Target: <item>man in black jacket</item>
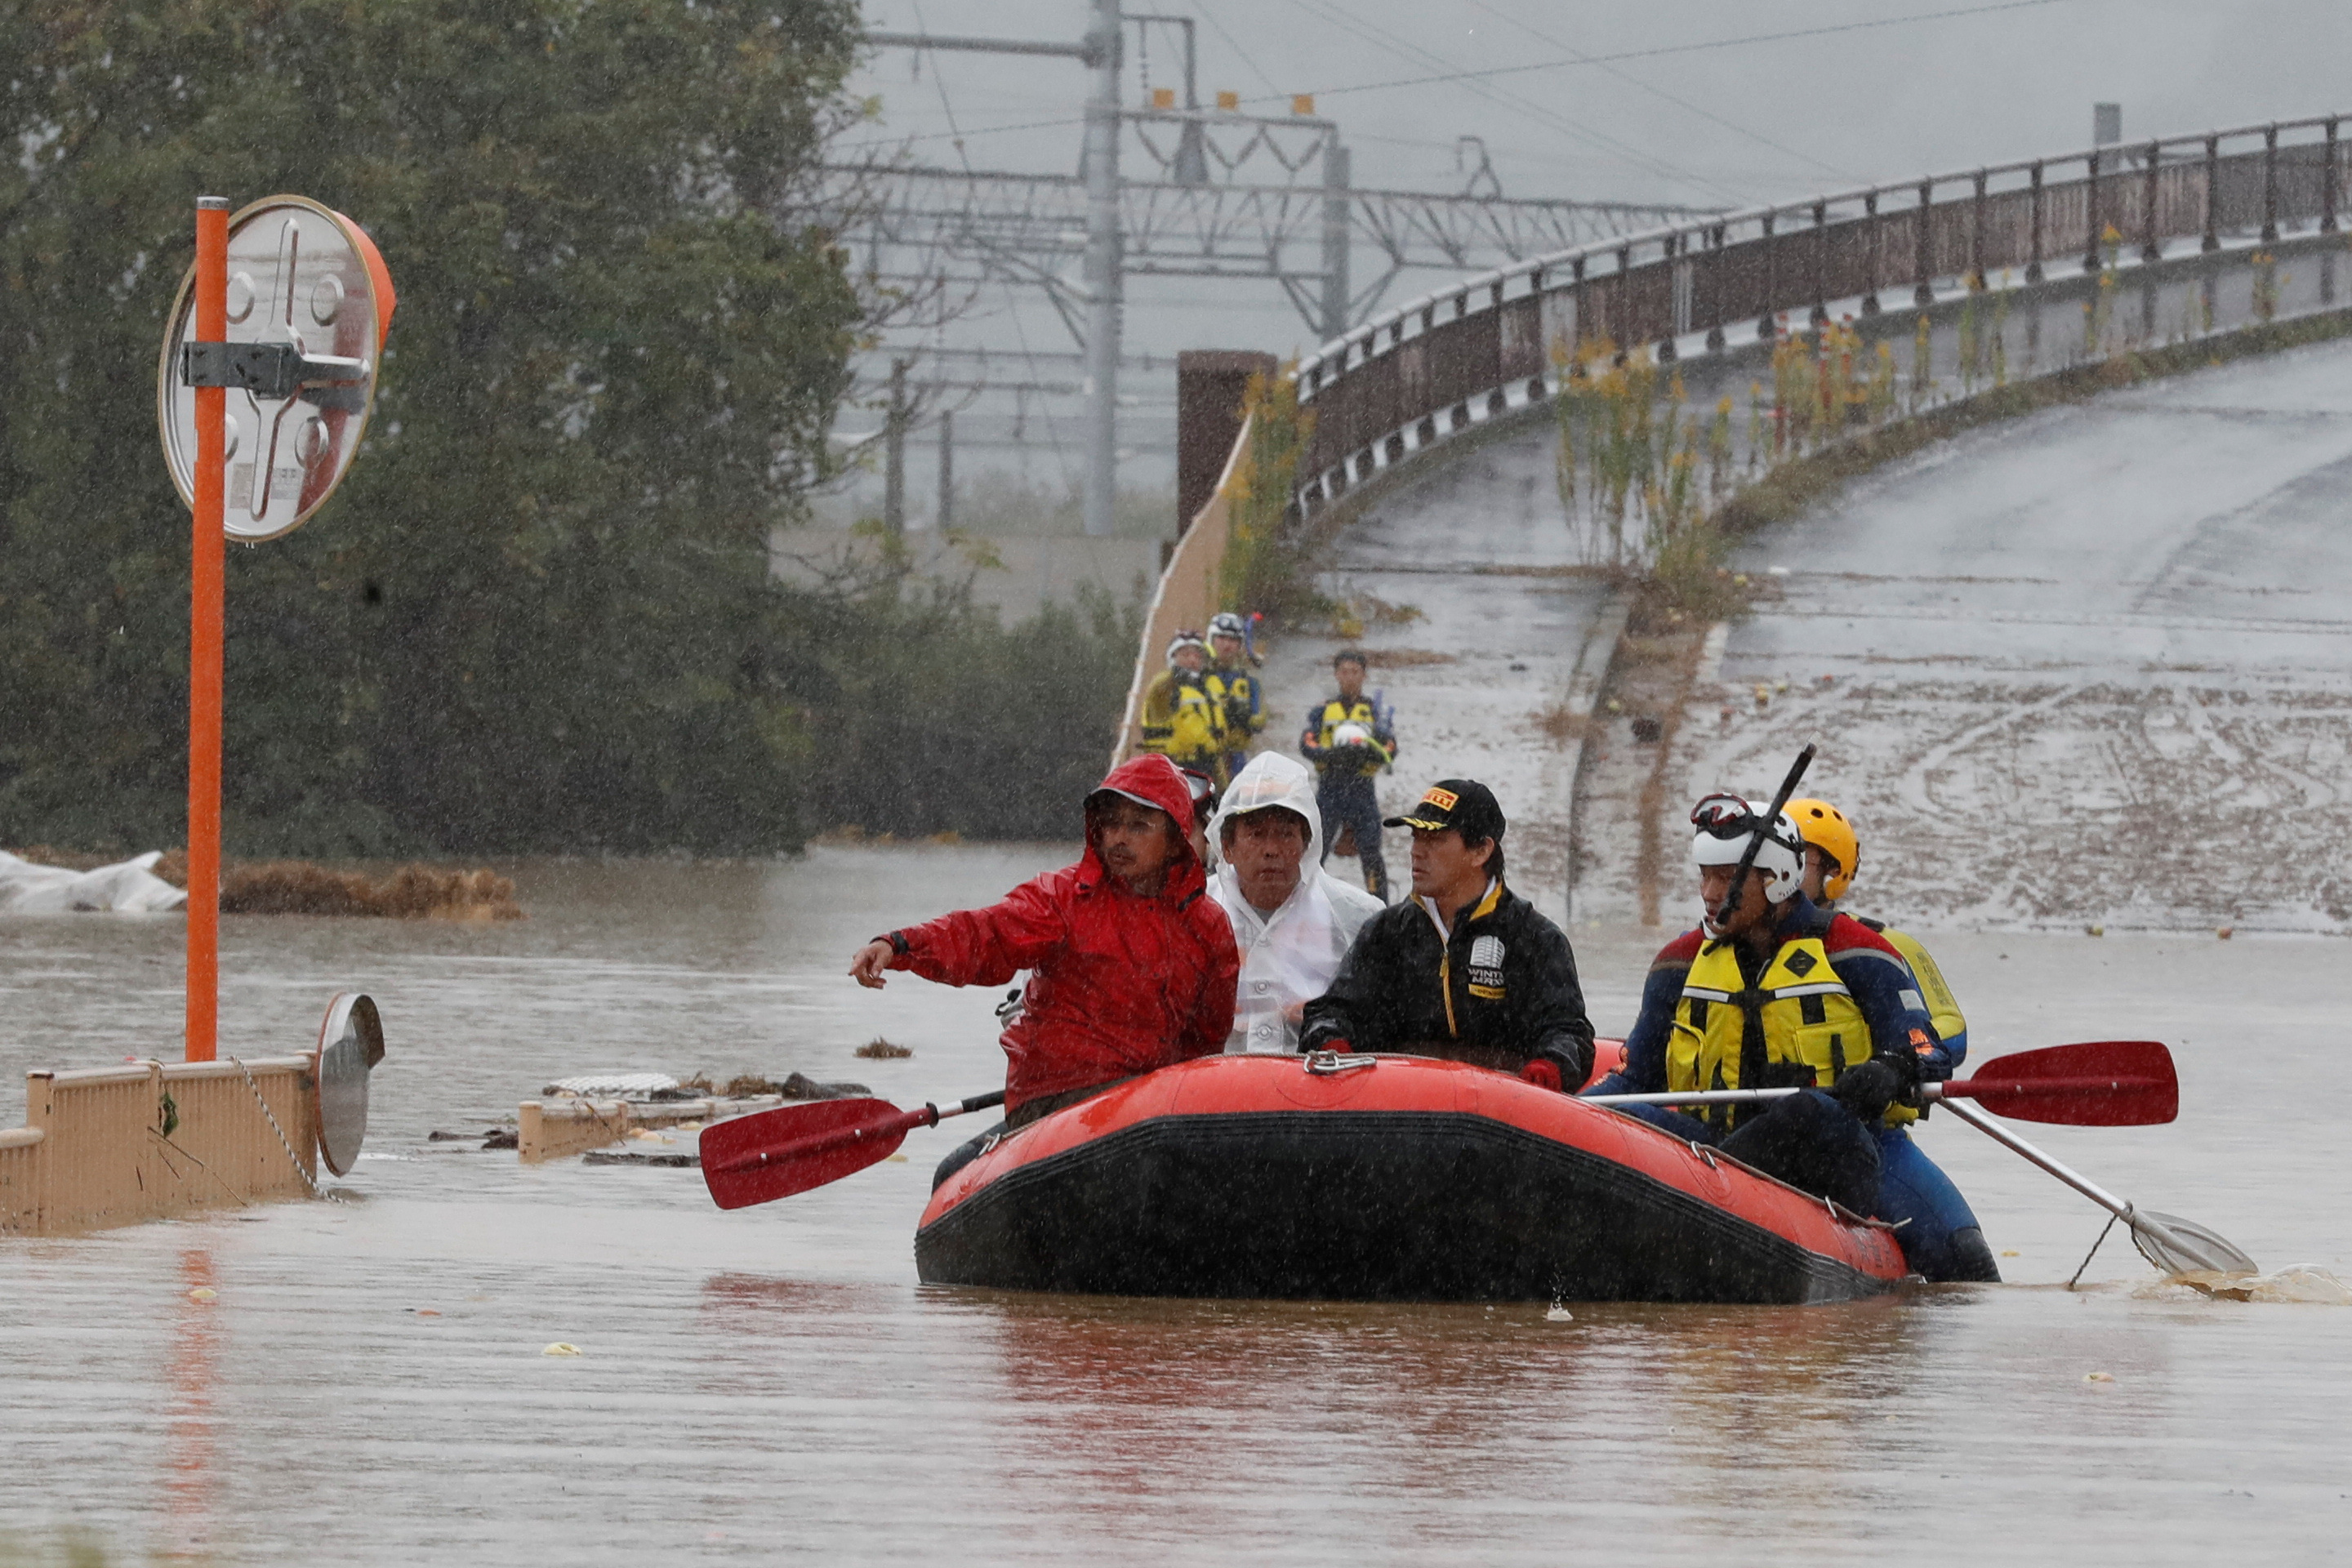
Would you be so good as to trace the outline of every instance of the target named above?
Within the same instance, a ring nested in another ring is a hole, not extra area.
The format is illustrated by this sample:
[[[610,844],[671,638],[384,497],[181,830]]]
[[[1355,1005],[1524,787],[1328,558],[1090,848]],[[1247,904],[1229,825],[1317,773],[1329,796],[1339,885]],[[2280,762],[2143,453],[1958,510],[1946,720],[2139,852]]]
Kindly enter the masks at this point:
[[[1303,1050],[1391,1051],[1446,1058],[1512,1072],[1544,1087],[1572,1092],[1583,1084],[1591,1068],[1594,1031],[1586,1016],[1572,952],[1563,932],[1502,882],[1505,818],[1490,790],[1475,781],[1445,780],[1431,787],[1409,814],[1383,824],[1412,829],[1412,898],[1377,915],[1360,931],[1327,993],[1306,1005],[1301,1037]]]

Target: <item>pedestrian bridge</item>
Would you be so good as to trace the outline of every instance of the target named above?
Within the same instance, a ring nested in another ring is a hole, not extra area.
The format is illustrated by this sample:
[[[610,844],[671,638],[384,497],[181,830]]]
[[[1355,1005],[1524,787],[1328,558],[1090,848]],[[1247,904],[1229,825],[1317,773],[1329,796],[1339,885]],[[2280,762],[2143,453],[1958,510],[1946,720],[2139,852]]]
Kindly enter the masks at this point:
[[[1707,218],[1478,277],[1403,305],[1300,363],[1300,400],[1317,419],[1297,481],[1298,523],[1334,534],[1325,588],[1366,613],[1362,636],[1405,742],[1387,794],[1398,804],[1448,772],[1487,778],[1514,816],[1514,877],[1555,912],[1573,895],[1577,919],[1661,918],[1660,897],[1683,902],[1676,811],[1693,791],[1722,784],[1766,793],[1802,741],[1822,742],[1815,787],[1851,805],[1870,833],[1872,892],[1931,923],[2340,929],[2352,911],[2336,816],[2352,633],[2334,516],[2352,445],[2352,352],[2326,346],[2118,390],[1934,447],[1748,540],[1736,559],[1762,589],[1753,613],[1704,637],[1623,637],[1622,571],[1642,565],[1641,530],[1608,537],[1560,500],[1557,398],[1622,353],[1654,363],[1690,410],[1724,410],[1732,452],[1770,452],[1781,399],[1774,359],[1831,342],[1883,369],[1906,416],[1962,407],[2006,384],[2200,355],[2335,331],[2346,163],[2333,116],[2103,148]],[[1273,742],[1290,750],[1339,638],[1286,635],[1268,667]],[[1168,626],[1199,623],[1223,527],[1213,502],[1171,566],[1142,654],[1154,665]]]

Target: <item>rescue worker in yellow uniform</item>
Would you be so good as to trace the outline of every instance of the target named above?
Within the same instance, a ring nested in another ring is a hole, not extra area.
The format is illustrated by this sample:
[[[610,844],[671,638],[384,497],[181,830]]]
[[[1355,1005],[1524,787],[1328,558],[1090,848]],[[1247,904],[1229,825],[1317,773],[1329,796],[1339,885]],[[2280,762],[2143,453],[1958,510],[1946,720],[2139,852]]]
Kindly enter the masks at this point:
[[[1326,861],[1339,837],[1352,838],[1368,891],[1387,902],[1388,888],[1381,841],[1382,819],[1377,797],[1376,775],[1391,763],[1399,748],[1390,721],[1363,691],[1367,660],[1360,651],[1347,648],[1335,657],[1333,668],[1339,693],[1312,711],[1300,737],[1300,755],[1318,772],[1318,807],[1328,834],[1324,851]]]
[[[1213,658],[1204,679],[1219,705],[1225,738],[1223,783],[1236,779],[1248,762],[1250,742],[1264,730],[1265,721],[1259,679],[1247,661],[1247,637],[1241,616],[1226,611],[1213,616],[1208,629]]]
[[[1786,813],[1769,819],[1740,796],[1718,794],[1704,798],[1693,812],[1694,849],[1706,910],[1702,924],[1662,949],[1645,983],[1640,1016],[1625,1040],[1625,1067],[1587,1091],[1594,1094],[1798,1088],[1801,1093],[1759,1104],[1706,1106],[1684,1112],[1654,1106],[1623,1109],[1681,1137],[1717,1146],[1751,1166],[1864,1216],[1877,1213],[1882,1163],[1875,1129],[1891,1109],[1907,1110],[1935,1041],[1906,964],[1891,944],[1855,921],[1815,907],[1801,893],[1804,840]],[[1737,868],[1753,840],[1757,849],[1736,903],[1729,901]]]
[[[1168,668],[1154,677],[1144,695],[1140,722],[1142,750],[1168,756],[1180,769],[1205,773],[1219,788],[1227,781],[1222,771],[1226,742],[1223,712],[1205,679],[1209,650],[1199,630],[1179,630],[1171,638],[1167,650]]]
[[[1891,1117],[1877,1129],[1881,1163],[1879,1217],[1896,1225],[1898,1239],[1914,1271],[1933,1280],[1999,1281],[1999,1268],[1976,1216],[1957,1187],[1917,1144],[1903,1119]],[[1820,908],[1833,910],[1849,889],[1860,860],[1859,833],[1847,815],[1825,800],[1810,798],[1790,801],[1786,810],[1806,844],[1802,892]],[[1966,1059],[1967,1022],[1937,963],[1916,938],[1867,917],[1854,917],[1903,954],[1939,1044],[1937,1051],[1922,1059],[1925,1078],[1946,1079]]]

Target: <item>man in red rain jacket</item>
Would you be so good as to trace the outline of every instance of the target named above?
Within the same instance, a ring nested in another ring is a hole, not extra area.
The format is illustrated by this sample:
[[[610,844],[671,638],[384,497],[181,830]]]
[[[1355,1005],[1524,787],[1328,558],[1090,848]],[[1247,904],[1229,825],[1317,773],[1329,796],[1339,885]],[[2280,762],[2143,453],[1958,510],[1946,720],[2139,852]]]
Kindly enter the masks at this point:
[[[1227,918],[1206,890],[1205,870],[1188,842],[1194,806],[1186,779],[1166,757],[1141,756],[1117,767],[1085,801],[1087,851],[1077,864],[1034,879],[987,909],[961,911],[877,938],[856,954],[849,973],[863,985],[879,988],[886,970],[903,969],[944,984],[1004,985],[1024,968],[1032,973],[1019,1013],[1001,1037],[1008,1059],[1005,1126],[1015,1129],[1122,1079],[1223,1049],[1234,1011],[1239,959]],[[941,1178],[961,1162],[951,1155]]]

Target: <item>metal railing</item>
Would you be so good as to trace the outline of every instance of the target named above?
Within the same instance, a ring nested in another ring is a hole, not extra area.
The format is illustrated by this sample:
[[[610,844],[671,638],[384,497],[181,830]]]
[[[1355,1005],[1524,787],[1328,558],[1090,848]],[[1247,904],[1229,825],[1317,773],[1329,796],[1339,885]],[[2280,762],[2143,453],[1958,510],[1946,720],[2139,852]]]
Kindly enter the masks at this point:
[[[1471,278],[1409,302],[1326,344],[1297,365],[1301,401],[1318,418],[1300,471],[1298,504],[1310,513],[1384,468],[1558,390],[1560,351],[1600,339],[1670,363],[1769,348],[1798,311],[1814,326],[1848,314],[1864,325],[1885,311],[1945,306],[1987,288],[1996,273],[2021,278],[2024,287],[2081,288],[2103,275],[2336,232],[2347,179],[2337,114],[2083,150],[1700,218],[1580,247]]]

